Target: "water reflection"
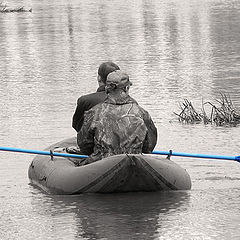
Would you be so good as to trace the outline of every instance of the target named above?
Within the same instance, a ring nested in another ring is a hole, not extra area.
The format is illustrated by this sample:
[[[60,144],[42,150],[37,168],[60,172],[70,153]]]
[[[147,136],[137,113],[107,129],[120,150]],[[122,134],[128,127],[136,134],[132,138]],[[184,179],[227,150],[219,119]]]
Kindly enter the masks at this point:
[[[240,108],[240,77],[239,66],[240,47],[239,43],[240,1],[232,0],[183,0],[119,1],[74,0],[68,1],[50,0],[24,0],[22,5],[33,8],[32,14],[0,14],[0,101],[1,139],[2,145],[40,150],[53,143],[74,135],[71,126],[71,118],[76,106],[76,100],[80,95],[95,91],[97,67],[102,61],[113,60],[129,73],[134,84],[130,92],[143,107],[149,111],[157,126],[159,134],[157,150],[166,150],[173,149],[174,151],[226,155],[239,155],[240,144],[239,137],[240,126],[232,128],[197,125],[182,125],[175,122],[170,123],[173,111],[177,111],[179,102],[186,98],[193,101],[194,106],[201,106],[202,97],[206,100],[216,99],[220,91],[230,93],[233,103]],[[162,194],[119,195],[67,196],[62,199],[26,190],[27,178],[24,172],[28,166],[25,156],[13,158],[2,152],[3,190],[3,204],[5,212],[1,225],[4,231],[3,236],[9,234],[14,238],[26,239],[30,236],[35,239],[57,239],[91,238],[111,235],[127,239],[135,233],[133,238],[138,239],[142,236],[149,239],[163,235],[168,239],[185,239],[192,231],[192,239],[212,239],[224,237],[234,239],[239,239],[238,223],[239,219],[239,175],[237,163],[206,163],[202,160],[190,159],[173,159],[189,171],[193,182],[193,190],[190,199],[199,190],[195,198],[189,203],[189,197],[187,193]],[[17,174],[19,181],[14,178]]]
[[[61,218],[65,216],[68,221],[71,221],[71,228],[76,230],[74,237],[84,239],[130,239],[155,239],[158,235],[161,228],[166,223],[159,221],[165,217],[175,213],[188,206],[189,198],[189,192],[177,192],[147,193],[108,194],[94,194],[74,196],[51,196],[47,195],[42,198],[43,202],[39,204],[33,196],[32,200],[32,204],[39,214],[49,214],[56,219]]]
[[[239,56],[240,49],[239,40],[240,36],[239,25],[235,21],[240,21],[239,14],[239,8],[238,4],[234,4],[224,5],[224,12],[223,7],[220,3],[215,3],[214,7],[218,10],[211,14],[211,33],[214,45],[214,53],[213,57],[214,61],[214,69],[215,69],[213,77],[214,77],[214,95],[219,98],[219,92],[225,92],[229,93],[232,98],[235,102],[236,106],[240,108],[240,69],[240,54]],[[221,19],[225,19],[224,23]]]
[[[95,78],[94,66],[96,69],[100,62],[109,59],[115,60],[130,73],[134,80],[138,94],[134,93],[141,103],[148,105],[151,111],[152,95],[156,98],[156,102],[176,101],[176,98],[193,97],[197,94],[200,102],[202,96],[206,97],[221,90],[232,93],[234,100],[238,101],[237,96],[240,88],[238,59],[240,50],[238,42],[239,36],[238,26],[239,10],[238,4],[234,2],[228,5],[219,2],[205,1],[191,3],[187,0],[180,1],[144,1],[140,3],[115,1],[111,3],[96,3],[94,8],[91,1],[78,2],[72,1],[65,4],[56,1],[45,8],[39,4],[33,2],[36,15],[28,14],[1,15],[1,43],[0,50],[4,60],[0,60],[4,75],[3,79],[26,81],[40,81],[42,88],[54,88],[58,82],[69,81],[75,85],[78,79]],[[81,94],[95,89],[95,81],[87,82],[81,81]],[[167,97],[162,99],[163,94]]]

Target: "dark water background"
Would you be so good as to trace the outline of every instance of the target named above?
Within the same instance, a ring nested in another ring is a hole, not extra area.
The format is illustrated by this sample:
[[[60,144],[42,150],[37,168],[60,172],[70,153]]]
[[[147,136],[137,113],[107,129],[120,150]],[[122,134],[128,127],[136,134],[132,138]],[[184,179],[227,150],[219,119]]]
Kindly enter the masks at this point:
[[[33,9],[33,13],[22,13],[0,14],[0,144],[6,146],[41,150],[53,143],[72,136],[76,133],[71,128],[71,119],[79,96],[96,90],[97,67],[104,61],[111,60],[117,63],[124,71],[128,72],[133,83],[131,94],[151,115],[158,129],[158,142],[155,150],[170,150],[181,152],[227,155],[240,155],[240,127],[219,127],[204,124],[188,125],[179,123],[173,112],[179,112],[178,104],[185,98],[189,99],[197,109],[201,109],[202,101],[214,101],[220,97],[220,91],[229,94],[236,108],[240,108],[240,1],[234,0],[188,0],[138,1],[102,0],[96,1],[62,0],[38,0],[12,1],[5,2],[10,7],[24,6]],[[192,177],[192,191],[157,193],[136,193],[103,195],[95,194],[76,196],[48,196],[29,185],[27,170],[33,156],[24,154],[0,152],[0,239],[154,239],[240,239],[240,172],[239,163],[231,161],[209,160],[176,157],[172,159],[186,169]]]

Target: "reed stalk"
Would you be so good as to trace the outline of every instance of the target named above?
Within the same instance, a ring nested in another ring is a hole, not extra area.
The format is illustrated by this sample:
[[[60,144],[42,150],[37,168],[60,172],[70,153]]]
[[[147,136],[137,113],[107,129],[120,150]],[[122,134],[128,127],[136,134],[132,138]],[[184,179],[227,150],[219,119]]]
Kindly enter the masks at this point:
[[[214,125],[219,126],[228,125],[235,126],[240,123],[240,111],[234,107],[229,95],[223,94],[225,93],[220,93],[220,98],[216,100],[216,104],[213,103],[209,101],[205,102],[204,103],[202,99],[202,107],[199,113],[195,108],[194,108],[192,104],[188,99],[184,99],[183,104],[182,102],[179,106],[181,110],[180,114],[174,112],[174,114],[178,116],[178,120],[181,122],[186,123],[197,123],[202,122],[205,124],[211,123],[212,124],[216,124]],[[208,112],[206,109],[206,107],[211,108]]]

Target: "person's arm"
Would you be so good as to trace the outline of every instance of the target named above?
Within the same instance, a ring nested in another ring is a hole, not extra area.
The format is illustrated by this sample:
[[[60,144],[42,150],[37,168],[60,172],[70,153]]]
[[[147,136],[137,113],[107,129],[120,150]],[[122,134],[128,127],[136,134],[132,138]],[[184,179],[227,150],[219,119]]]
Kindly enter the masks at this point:
[[[84,118],[84,113],[86,109],[85,102],[83,98],[84,97],[80,97],[77,102],[77,106],[74,114],[72,120],[72,127],[78,132],[79,132],[83,124]]]
[[[144,121],[146,125],[147,129],[147,134],[143,144],[143,147],[142,152],[145,153],[152,153],[153,150],[156,145],[157,141],[157,129],[154,124],[150,116],[146,111],[144,114]]]
[[[78,132],[79,132],[83,124],[84,118],[84,113],[96,105],[102,102],[106,99],[107,95],[106,96],[105,92],[101,91],[101,92],[94,93],[86,95],[81,96],[78,100],[77,102],[77,106],[75,112],[73,116],[72,123],[72,127]]]
[[[92,128],[93,115],[92,112],[87,112],[89,113],[85,114],[85,118],[83,122],[83,124],[80,130],[77,135],[77,143],[80,149],[81,153],[86,155],[90,155],[93,153],[94,147],[94,128]]]

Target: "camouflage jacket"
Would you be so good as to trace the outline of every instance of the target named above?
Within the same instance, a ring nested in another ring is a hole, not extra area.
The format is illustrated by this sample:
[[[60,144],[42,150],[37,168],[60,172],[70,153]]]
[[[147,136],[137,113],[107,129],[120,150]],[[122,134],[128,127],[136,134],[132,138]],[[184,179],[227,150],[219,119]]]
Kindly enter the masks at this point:
[[[87,111],[84,116],[84,122],[82,127],[78,134],[77,139],[79,147],[82,153],[90,155],[85,163],[90,163],[112,155],[115,155],[125,153],[133,154],[144,153],[151,153],[155,146],[157,141],[157,130],[148,112],[138,105],[136,101],[123,91],[109,94],[106,100]]]

